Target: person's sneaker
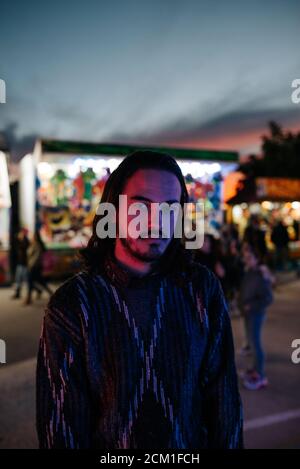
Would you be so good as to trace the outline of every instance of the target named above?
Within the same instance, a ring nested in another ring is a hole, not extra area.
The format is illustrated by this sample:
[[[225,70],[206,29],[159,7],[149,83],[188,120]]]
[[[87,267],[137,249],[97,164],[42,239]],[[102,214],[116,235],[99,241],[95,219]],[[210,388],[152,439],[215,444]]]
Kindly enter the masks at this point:
[[[257,376],[257,372],[253,369],[249,369],[245,370],[243,369],[238,371],[238,374],[241,379],[248,379]]]
[[[248,355],[252,353],[251,348],[250,346],[244,346],[240,349],[239,354],[243,356],[244,356]]]
[[[42,293],[42,291],[41,290],[37,290],[36,297],[37,299],[41,299]]]
[[[243,382],[244,387],[249,390],[258,390],[266,387],[269,383],[268,384],[268,380],[266,377],[262,377],[257,373],[255,372],[256,374],[253,373],[252,376],[246,377]]]
[[[27,306],[32,304],[32,302],[31,298],[29,298],[27,297],[23,303],[23,306]]]
[[[21,298],[20,293],[17,292],[12,295],[14,296],[11,296],[11,299],[20,299]]]

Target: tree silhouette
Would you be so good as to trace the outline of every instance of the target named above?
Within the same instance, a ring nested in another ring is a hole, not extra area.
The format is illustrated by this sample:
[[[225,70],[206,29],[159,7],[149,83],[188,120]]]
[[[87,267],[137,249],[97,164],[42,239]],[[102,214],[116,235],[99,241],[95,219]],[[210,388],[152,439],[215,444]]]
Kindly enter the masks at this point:
[[[250,177],[275,177],[296,178],[300,178],[300,132],[293,133],[289,131],[285,132],[279,124],[273,121],[269,122],[269,135],[262,135],[262,156],[250,155],[247,162],[243,164],[241,164],[239,170],[241,171]]]

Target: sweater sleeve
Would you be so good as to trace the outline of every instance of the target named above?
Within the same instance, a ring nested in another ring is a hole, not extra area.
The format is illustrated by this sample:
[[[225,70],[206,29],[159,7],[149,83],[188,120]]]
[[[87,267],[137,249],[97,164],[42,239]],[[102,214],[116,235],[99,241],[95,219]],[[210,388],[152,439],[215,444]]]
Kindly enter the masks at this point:
[[[91,410],[87,378],[84,360],[84,348],[78,304],[78,299],[76,305],[76,289],[73,281],[60,287],[50,300],[45,312],[39,346],[37,365],[37,382],[36,421],[40,448],[88,448],[91,443]]]
[[[204,395],[204,414],[206,422],[208,445],[211,448],[230,449],[243,448],[243,414],[241,401],[238,386],[238,382],[235,363],[234,348],[230,318],[222,289],[219,281],[211,272],[210,277],[208,312],[209,322],[209,334],[205,365],[201,378]]]

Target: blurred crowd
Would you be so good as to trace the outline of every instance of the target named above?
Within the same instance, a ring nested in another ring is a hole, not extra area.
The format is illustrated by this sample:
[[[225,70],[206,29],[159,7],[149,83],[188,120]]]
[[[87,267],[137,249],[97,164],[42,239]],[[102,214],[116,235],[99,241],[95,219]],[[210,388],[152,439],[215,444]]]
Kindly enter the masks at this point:
[[[215,273],[220,280],[227,299],[232,309],[235,309],[235,300],[240,289],[242,280],[246,269],[246,255],[250,251],[256,256],[259,268],[274,283],[275,279],[271,272],[280,271],[284,271],[291,268],[292,263],[289,257],[289,236],[288,229],[282,221],[278,220],[271,229],[271,240],[273,249],[269,250],[267,246],[266,237],[266,231],[262,226],[260,217],[252,215],[242,237],[240,237],[238,229],[235,224],[224,224],[220,232],[220,236],[217,238],[210,234],[205,234],[202,248],[196,252],[195,256],[196,260],[206,266]]]
[[[243,320],[245,343],[239,353],[252,356],[251,366],[241,373],[244,386],[250,390],[258,390],[268,385],[268,380],[265,373],[265,356],[261,337],[263,325],[265,321],[267,310],[273,300],[272,290],[276,282],[274,272],[283,271],[291,267],[289,256],[289,236],[288,229],[282,220],[278,220],[270,229],[271,234],[272,250],[267,249],[266,232],[262,227],[260,218],[252,215],[241,239],[237,227],[233,224],[225,224],[221,230],[220,237],[216,238],[210,234],[205,234],[203,246],[196,254],[196,260],[211,269],[219,279],[222,285],[229,308],[231,317],[238,316]]]

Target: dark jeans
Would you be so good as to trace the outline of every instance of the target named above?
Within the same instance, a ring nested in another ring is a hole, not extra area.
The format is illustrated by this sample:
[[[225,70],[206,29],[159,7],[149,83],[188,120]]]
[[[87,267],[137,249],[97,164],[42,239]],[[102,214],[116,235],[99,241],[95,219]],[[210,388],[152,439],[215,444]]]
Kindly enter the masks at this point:
[[[43,289],[47,291],[50,295],[52,292],[50,288],[49,288],[47,283],[45,279],[43,278],[41,268],[37,267],[32,269],[28,272],[28,296],[31,297],[32,292],[34,289],[41,293]]]
[[[263,312],[251,313],[247,314],[244,319],[245,323],[246,333],[248,341],[254,355],[254,368],[260,375],[260,376],[264,377],[264,368],[265,358],[261,340],[261,333],[266,314],[264,310]]]
[[[276,247],[275,256],[275,265],[276,269],[281,271],[285,269],[286,268],[289,256],[288,247],[286,246],[282,246],[284,247]]]
[[[15,278],[16,286],[17,293],[21,293],[20,292],[24,281],[25,283],[27,280],[28,275],[27,268],[25,265],[18,264],[16,268]]]

